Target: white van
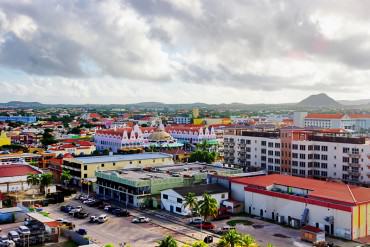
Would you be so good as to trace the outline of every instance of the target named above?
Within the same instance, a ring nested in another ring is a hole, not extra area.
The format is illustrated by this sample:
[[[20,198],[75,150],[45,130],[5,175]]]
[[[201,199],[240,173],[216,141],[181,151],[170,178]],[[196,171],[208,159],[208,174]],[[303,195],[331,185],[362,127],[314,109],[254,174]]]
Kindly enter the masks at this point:
[[[107,221],[108,220],[108,216],[105,214],[101,215],[100,215],[97,220],[99,224],[100,223],[103,223]]]

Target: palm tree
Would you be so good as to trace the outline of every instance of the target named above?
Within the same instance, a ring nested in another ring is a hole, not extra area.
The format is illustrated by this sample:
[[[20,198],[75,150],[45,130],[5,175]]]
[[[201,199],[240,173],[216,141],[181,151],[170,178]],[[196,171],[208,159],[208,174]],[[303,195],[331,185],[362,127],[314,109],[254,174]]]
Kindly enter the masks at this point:
[[[46,188],[51,184],[52,184],[53,180],[53,178],[52,174],[48,173],[43,173],[42,175],[41,173],[40,180],[40,185],[43,189],[46,197],[47,192]]]
[[[184,208],[189,207],[189,208],[191,211],[191,216],[193,217],[195,210],[198,209],[198,202],[195,193],[191,192],[188,192],[184,199],[185,202],[183,206]]]
[[[69,170],[63,169],[61,176],[62,183],[63,182],[65,185],[66,187],[67,185],[71,180],[72,178],[72,175],[71,175]]]
[[[257,244],[255,238],[250,235],[246,234],[242,234],[244,235],[241,235],[241,245],[244,247],[257,247]]]
[[[200,215],[204,216],[203,217],[206,222],[208,218],[212,216],[214,217],[217,216],[218,210],[218,204],[217,200],[207,193],[205,193],[204,195],[203,193],[203,198],[199,203],[199,209]]]
[[[176,240],[171,236],[169,235],[167,236],[163,239],[158,242],[159,245],[156,247],[176,247],[178,246]]]
[[[233,247],[238,246],[242,244],[242,237],[235,229],[231,229],[233,230],[230,230],[222,236],[218,244],[219,247]]]
[[[31,173],[27,175],[27,184],[33,186],[39,185],[40,183],[40,178],[39,174],[31,174]],[[32,197],[34,198],[35,193],[33,188],[32,193]]]
[[[197,148],[202,151],[208,151],[209,147],[209,145],[206,140],[201,141],[203,142],[197,144]]]

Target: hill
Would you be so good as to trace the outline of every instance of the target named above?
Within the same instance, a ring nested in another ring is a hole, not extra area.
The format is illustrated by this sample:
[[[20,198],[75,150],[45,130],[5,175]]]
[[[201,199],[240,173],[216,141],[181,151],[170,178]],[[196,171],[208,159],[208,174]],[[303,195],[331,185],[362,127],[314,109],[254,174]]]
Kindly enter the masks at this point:
[[[310,95],[310,96],[304,99],[297,104],[297,106],[308,107],[313,107],[311,108],[320,107],[338,107],[342,105],[340,104],[332,98],[327,95],[323,93],[315,95]]]

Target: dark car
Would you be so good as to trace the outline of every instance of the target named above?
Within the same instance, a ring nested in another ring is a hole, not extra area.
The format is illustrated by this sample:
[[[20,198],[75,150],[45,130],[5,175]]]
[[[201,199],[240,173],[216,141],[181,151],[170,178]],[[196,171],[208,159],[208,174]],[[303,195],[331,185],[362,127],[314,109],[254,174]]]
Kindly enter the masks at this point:
[[[82,211],[74,213],[74,217],[76,218],[83,219],[89,216],[89,214],[88,213],[84,211]]]
[[[117,208],[113,210],[112,213],[114,215],[120,217],[126,217],[130,216],[130,215],[129,211],[125,210],[126,209]]]
[[[76,233],[78,233],[80,235],[86,235],[87,233],[86,229],[81,228],[77,230],[76,229]]]
[[[65,205],[67,206],[62,207],[64,206],[61,207],[61,211],[67,213],[68,213],[75,208],[76,207],[74,207],[70,205]]]

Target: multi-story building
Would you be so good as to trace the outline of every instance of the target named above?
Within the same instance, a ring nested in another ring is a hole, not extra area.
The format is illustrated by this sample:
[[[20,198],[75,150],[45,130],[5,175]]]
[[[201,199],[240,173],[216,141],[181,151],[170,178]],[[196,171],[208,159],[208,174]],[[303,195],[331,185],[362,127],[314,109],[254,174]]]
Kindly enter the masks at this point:
[[[78,140],[69,139],[62,142],[50,145],[48,148],[48,151],[57,155],[63,155],[67,153],[74,155],[91,155],[95,150],[95,144],[91,142]]]
[[[370,114],[348,114],[336,113],[332,114],[312,113],[307,114],[307,112],[296,112],[293,117],[296,126],[303,127],[307,127],[332,128],[338,128],[355,131],[366,129],[370,129]]]
[[[75,184],[80,185],[82,179],[90,180],[90,181],[94,182],[96,178],[94,173],[98,170],[101,171],[128,168],[140,168],[158,166],[168,164],[173,164],[172,155],[161,153],[143,153],[139,154],[115,155],[93,156],[70,158],[64,158],[62,168],[69,170],[73,178],[72,182]]]
[[[215,131],[213,127],[210,128],[203,126],[183,125],[180,125],[176,126],[167,126],[166,129],[167,132],[181,143],[186,143],[195,144],[200,143],[204,141],[206,141],[210,144],[217,144],[217,137]]]
[[[142,206],[149,198],[154,202],[153,206],[160,207],[160,193],[164,190],[194,185],[205,184],[209,174],[223,176],[240,173],[241,169],[224,167],[213,165],[193,163],[188,164],[183,164],[163,165],[150,168],[122,169],[104,171],[100,170],[96,171],[97,182],[96,183],[96,193],[101,197],[119,202],[119,203],[126,204],[136,207]]]
[[[191,118],[187,117],[175,116],[177,117],[173,117],[173,122],[177,124],[190,124],[191,122]]]
[[[14,122],[19,122],[31,124],[29,123],[35,123],[37,120],[36,116],[0,116],[0,122],[7,122],[5,121]]]
[[[239,129],[230,129],[225,132],[224,140],[225,144],[225,163],[234,164],[249,169],[264,169],[271,173],[272,172],[291,174],[295,176],[310,177],[325,179],[330,178],[342,180],[347,182],[363,184],[370,184],[370,141],[363,137],[348,137],[343,134],[332,131],[322,130],[312,130],[291,127],[287,128],[283,128],[278,131],[269,132],[265,131],[255,131]]]

